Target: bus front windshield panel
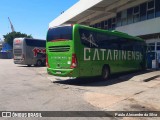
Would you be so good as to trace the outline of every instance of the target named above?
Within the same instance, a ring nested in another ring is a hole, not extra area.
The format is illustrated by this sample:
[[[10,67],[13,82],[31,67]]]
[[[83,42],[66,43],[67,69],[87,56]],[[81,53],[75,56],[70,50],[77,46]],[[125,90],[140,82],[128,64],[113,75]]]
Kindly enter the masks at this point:
[[[65,27],[61,27],[53,28],[49,29],[47,35],[47,42],[49,42],[54,41],[52,42],[59,40],[72,40],[72,33],[73,27],[71,26],[63,26]]]

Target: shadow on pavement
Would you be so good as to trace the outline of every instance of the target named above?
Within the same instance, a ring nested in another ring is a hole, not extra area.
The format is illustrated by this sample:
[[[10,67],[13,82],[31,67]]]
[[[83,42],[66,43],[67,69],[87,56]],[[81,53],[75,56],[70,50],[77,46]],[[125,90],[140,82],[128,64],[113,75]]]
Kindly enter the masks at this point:
[[[19,67],[32,68],[36,68],[47,67],[45,66],[33,66],[35,65],[30,66],[24,65],[20,65],[22,66],[16,66]]]
[[[128,72],[127,73],[115,74],[111,75],[109,79],[106,81],[102,80],[101,77],[92,77],[84,78],[68,79],[64,80],[58,79],[58,81],[54,81],[53,83],[64,84],[68,85],[83,86],[88,86],[92,87],[101,86],[107,86],[123,82],[130,80],[131,78],[137,75],[146,74],[144,73],[154,72],[150,70],[146,70],[144,71]]]

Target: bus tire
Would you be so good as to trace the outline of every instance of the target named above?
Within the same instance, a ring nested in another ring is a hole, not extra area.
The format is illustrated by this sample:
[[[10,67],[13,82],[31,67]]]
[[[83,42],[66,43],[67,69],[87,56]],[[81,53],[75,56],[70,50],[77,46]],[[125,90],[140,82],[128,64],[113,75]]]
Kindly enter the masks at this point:
[[[109,66],[105,65],[104,67],[103,65],[102,72],[102,79],[104,80],[108,80],[110,73],[110,71]]]
[[[36,66],[42,66],[42,61],[41,60],[37,60]]]
[[[29,64],[26,66],[31,67],[31,65]]]

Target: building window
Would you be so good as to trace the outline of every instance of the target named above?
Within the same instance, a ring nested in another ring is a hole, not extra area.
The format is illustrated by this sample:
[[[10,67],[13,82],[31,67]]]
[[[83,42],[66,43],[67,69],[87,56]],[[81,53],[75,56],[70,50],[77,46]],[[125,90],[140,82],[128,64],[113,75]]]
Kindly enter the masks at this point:
[[[155,11],[154,13],[155,9],[155,4],[154,0],[152,0],[148,2],[147,5],[147,19],[151,19],[155,17]]]
[[[95,26],[95,28],[101,28],[101,23],[96,23]]]
[[[160,42],[157,42],[157,50],[160,50]]]
[[[108,21],[106,21],[108,20],[104,21],[104,29],[107,30],[108,28]]]
[[[121,22],[121,12],[117,13],[117,22],[116,26],[118,27],[122,25]]]
[[[140,12],[139,6],[135,6],[137,7],[134,7],[133,14],[133,20],[134,22],[138,22],[139,20],[139,10]]]
[[[112,28],[112,19],[109,19],[108,22],[108,29],[111,30]]]
[[[140,20],[142,21],[147,19],[146,13],[147,9],[147,3],[144,3],[140,5]]]
[[[127,10],[123,10],[125,11],[122,11],[121,22],[122,20],[122,25],[126,25],[127,23]]]
[[[89,26],[95,28],[95,27],[94,23],[93,25],[91,25]]]
[[[115,29],[116,25],[116,18],[112,18],[112,29]]]
[[[98,27],[97,28],[101,29],[101,23],[98,23]]]
[[[127,23],[129,24],[133,23],[133,8],[129,8],[127,11]]]
[[[102,21],[101,24],[101,29],[104,29],[104,21]]]
[[[148,43],[148,50],[149,52],[154,51],[155,51],[155,43]]]
[[[97,28],[97,24],[95,24],[94,27]]]
[[[160,17],[160,0],[155,0],[155,11],[156,17]]]
[[[99,24],[97,22],[95,25],[95,28],[98,28],[99,26]]]
[[[90,27],[94,27],[94,25],[90,25]]]

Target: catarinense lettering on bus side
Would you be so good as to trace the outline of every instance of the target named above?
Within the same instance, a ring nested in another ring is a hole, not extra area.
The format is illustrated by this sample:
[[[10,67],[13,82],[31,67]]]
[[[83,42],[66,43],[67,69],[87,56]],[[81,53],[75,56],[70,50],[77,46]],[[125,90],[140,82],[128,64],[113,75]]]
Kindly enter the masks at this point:
[[[85,61],[94,60],[142,60],[142,54],[140,52],[136,51],[131,51],[117,50],[113,50],[107,49],[109,50],[103,49],[95,49],[91,50],[91,48],[84,48],[84,59]]]

